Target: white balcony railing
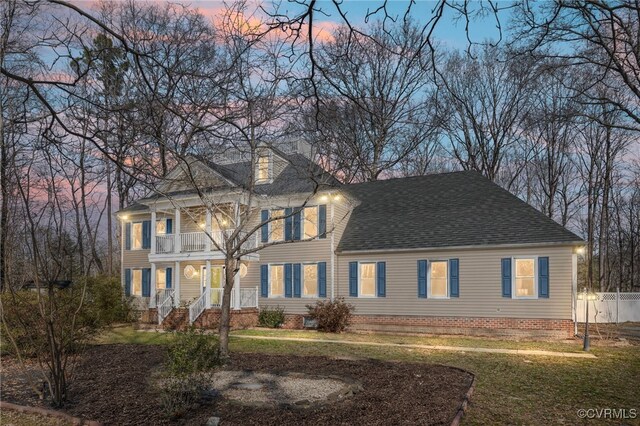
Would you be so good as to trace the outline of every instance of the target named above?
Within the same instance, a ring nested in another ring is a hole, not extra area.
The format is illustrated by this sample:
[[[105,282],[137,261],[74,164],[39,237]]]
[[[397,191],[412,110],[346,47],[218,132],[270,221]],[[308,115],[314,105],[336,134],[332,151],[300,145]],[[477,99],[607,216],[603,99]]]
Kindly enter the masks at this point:
[[[172,234],[167,234],[165,235],[160,235],[156,236],[156,253],[170,253],[174,252],[174,241],[175,236]]]
[[[225,243],[235,230],[212,231],[210,238],[205,232],[191,232],[178,234],[180,239],[180,252],[205,252],[208,246],[211,251],[225,250]],[[172,253],[176,253],[176,241],[177,235],[171,234],[165,235],[156,235],[156,253],[161,254]],[[255,232],[243,242],[242,247],[245,251],[257,248],[258,244],[258,236]],[[235,238],[235,244],[237,244],[246,237],[246,233],[240,232]]]
[[[206,246],[206,241],[207,235],[203,232],[192,232],[188,233],[180,233],[181,243],[181,248],[182,252],[193,252],[204,251]]]

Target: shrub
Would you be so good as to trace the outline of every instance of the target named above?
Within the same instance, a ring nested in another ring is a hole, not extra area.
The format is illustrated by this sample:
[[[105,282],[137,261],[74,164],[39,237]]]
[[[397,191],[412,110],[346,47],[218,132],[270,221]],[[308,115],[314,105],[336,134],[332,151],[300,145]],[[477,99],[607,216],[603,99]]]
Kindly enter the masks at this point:
[[[190,375],[201,372],[211,370],[218,366],[222,363],[219,350],[219,343],[216,336],[205,334],[192,327],[184,332],[176,332],[176,338],[169,346],[166,367],[167,371],[173,375]]]
[[[268,307],[261,309],[259,314],[258,321],[259,326],[271,328],[277,328],[281,326],[285,321],[284,308],[278,306],[274,308],[268,308]]]
[[[166,373],[161,386],[160,397],[163,413],[168,417],[176,417],[182,415],[199,402],[203,395],[211,386],[213,369],[222,363],[220,355],[218,340],[216,336],[205,334],[192,327],[186,331],[176,333],[176,339],[168,346],[168,357],[165,365]]]
[[[306,305],[309,312],[309,316],[317,322],[317,330],[324,331],[338,333],[344,331],[350,323],[354,306],[345,302],[343,298],[339,298],[333,301],[319,301],[314,305]]]
[[[94,310],[102,324],[107,325],[120,322],[130,322],[134,320],[134,313],[131,298],[123,298],[122,293],[122,287],[120,282],[117,278],[102,276],[92,277],[87,279],[87,284],[88,302]]]

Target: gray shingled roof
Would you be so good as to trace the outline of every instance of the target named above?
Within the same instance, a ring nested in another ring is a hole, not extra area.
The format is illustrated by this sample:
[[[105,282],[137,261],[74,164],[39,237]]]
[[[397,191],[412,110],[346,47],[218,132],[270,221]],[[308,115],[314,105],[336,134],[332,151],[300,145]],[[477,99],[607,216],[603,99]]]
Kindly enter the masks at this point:
[[[465,171],[415,177],[394,179],[343,186],[343,190],[361,202],[353,211],[338,247],[338,251],[382,250],[463,246],[476,246],[500,244],[571,243],[579,243],[582,239],[507,191],[475,172]]]

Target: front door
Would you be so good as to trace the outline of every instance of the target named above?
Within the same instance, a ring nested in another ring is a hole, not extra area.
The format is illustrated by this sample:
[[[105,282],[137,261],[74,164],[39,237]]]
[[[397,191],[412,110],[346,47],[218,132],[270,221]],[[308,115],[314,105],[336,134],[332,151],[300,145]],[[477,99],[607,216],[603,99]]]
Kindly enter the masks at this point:
[[[220,306],[222,299],[222,290],[224,283],[223,266],[211,266],[211,280],[209,286],[210,290],[211,304],[213,306]],[[206,266],[201,266],[201,295],[206,288]]]

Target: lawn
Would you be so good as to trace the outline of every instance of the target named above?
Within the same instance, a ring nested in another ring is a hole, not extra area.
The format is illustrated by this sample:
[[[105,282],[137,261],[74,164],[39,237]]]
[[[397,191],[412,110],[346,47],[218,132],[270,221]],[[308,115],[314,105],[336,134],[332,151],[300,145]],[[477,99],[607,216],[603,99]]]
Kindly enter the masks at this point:
[[[538,356],[528,356],[462,352],[434,351],[410,348],[350,345],[316,342],[312,339],[350,340],[429,345],[492,347],[516,349],[536,349],[572,352],[580,351],[580,342],[576,340],[566,342],[522,341],[445,336],[441,337],[376,334],[361,334],[347,333],[338,335],[304,331],[266,330],[235,331],[233,335],[251,335],[309,338],[309,342],[301,342],[231,338],[231,350],[238,352],[324,356],[353,359],[363,358],[451,365],[465,369],[476,375],[476,387],[471,406],[464,419],[465,424],[507,423],[512,424],[574,424],[582,422],[576,414],[579,409],[640,409],[637,386],[640,381],[640,346],[615,347],[608,343],[593,342],[592,352],[598,359],[580,359]],[[172,340],[172,334],[136,331],[129,327],[118,327],[101,336],[98,343],[164,344]],[[625,420],[625,424],[640,424],[640,419]],[[601,420],[584,421],[589,424],[605,423]]]

